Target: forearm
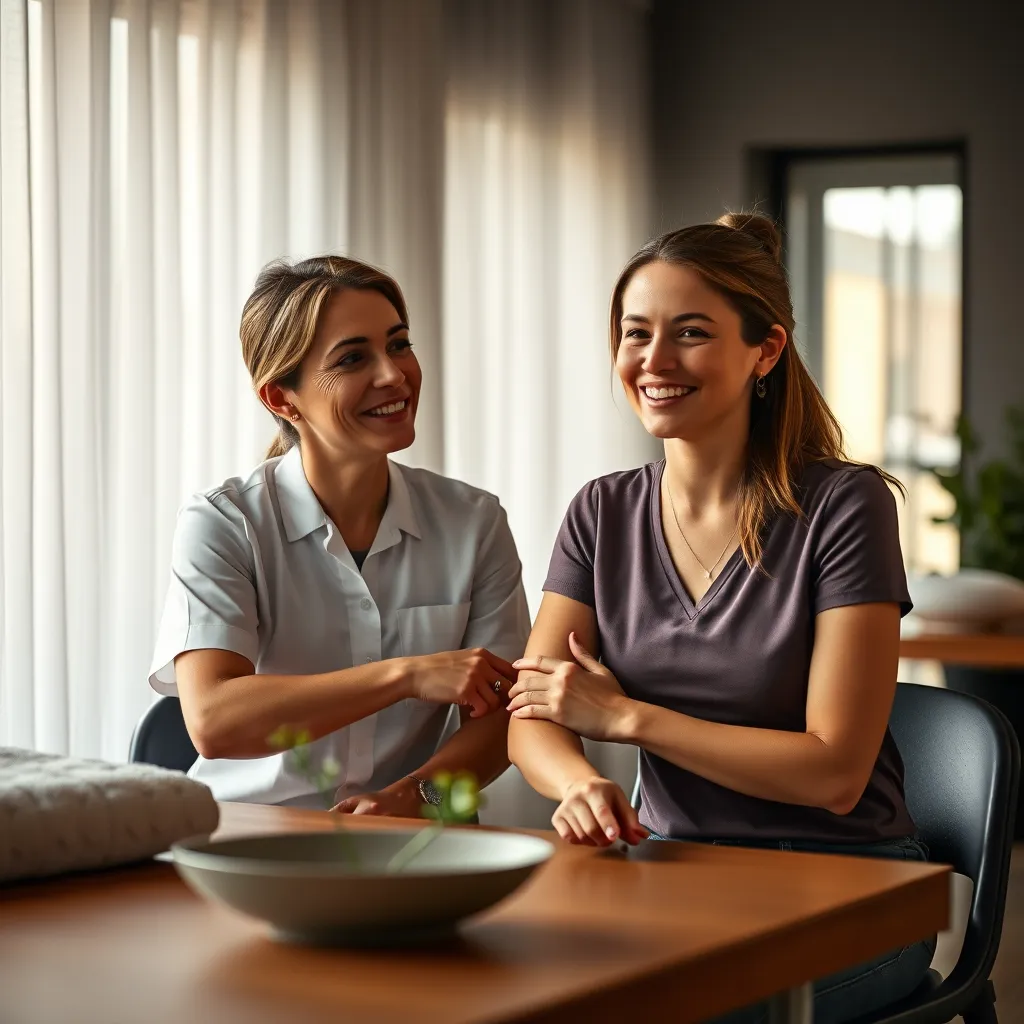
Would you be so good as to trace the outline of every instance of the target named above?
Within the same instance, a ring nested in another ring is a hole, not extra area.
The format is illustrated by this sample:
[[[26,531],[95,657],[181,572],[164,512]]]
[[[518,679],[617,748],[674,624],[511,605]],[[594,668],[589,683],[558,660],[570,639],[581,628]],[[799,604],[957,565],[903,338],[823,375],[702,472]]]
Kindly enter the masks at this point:
[[[622,729],[616,741],[634,743],[651,753],[719,785],[753,797],[792,804],[821,807],[842,815],[849,812],[857,804],[867,780],[858,778],[845,759],[817,735],[807,732],[793,732],[727,725],[698,719],[653,705],[630,701],[626,713],[621,716]]]
[[[263,756],[274,751],[267,739],[281,726],[306,730],[316,739],[363,719],[407,697],[407,672],[402,658],[315,675],[283,675],[258,673],[220,680],[191,699],[182,699],[189,731],[201,754],[209,758],[242,758]]]
[[[554,800],[561,800],[566,789],[571,783],[600,775],[585,757],[582,741],[576,734],[554,723],[513,719],[509,724],[508,749],[510,760],[521,772],[529,784],[540,794]]]
[[[415,773],[419,778],[428,779],[440,772],[468,772],[474,775],[481,789],[501,775],[509,766],[507,747],[508,718],[503,708],[479,718],[473,719],[464,716],[460,727],[448,741],[426,762]]]

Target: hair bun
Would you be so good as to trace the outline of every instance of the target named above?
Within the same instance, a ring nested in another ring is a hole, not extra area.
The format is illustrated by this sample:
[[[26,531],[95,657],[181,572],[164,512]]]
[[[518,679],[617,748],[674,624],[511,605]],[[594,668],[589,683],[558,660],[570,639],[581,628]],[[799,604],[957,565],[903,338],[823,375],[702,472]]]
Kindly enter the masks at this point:
[[[770,254],[775,261],[782,263],[782,237],[775,223],[770,218],[754,213],[728,213],[717,219],[716,223],[745,233],[755,238],[762,247]]]

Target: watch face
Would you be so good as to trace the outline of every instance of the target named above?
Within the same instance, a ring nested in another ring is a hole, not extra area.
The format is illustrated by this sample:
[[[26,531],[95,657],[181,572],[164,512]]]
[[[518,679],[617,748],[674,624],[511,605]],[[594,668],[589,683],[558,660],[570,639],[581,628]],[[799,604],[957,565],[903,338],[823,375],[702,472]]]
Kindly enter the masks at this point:
[[[419,783],[419,789],[421,797],[425,803],[436,806],[440,805],[442,801],[442,795],[439,789],[430,780],[424,780]]]

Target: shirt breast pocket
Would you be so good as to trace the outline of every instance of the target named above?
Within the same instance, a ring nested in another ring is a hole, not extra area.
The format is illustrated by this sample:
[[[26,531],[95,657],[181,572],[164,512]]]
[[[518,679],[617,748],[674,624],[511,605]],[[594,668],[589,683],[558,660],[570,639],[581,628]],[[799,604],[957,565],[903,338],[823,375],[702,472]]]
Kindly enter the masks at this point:
[[[467,628],[471,604],[467,603],[428,605],[399,609],[397,613],[399,630],[403,654],[408,657],[433,654],[439,652],[460,649]]]

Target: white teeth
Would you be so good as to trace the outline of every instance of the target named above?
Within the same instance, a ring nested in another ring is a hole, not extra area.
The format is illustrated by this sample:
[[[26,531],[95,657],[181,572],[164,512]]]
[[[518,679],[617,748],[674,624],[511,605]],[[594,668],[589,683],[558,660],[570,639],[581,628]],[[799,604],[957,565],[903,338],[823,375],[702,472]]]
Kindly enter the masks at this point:
[[[407,402],[405,400],[380,407],[367,411],[369,415],[382,416],[392,415],[405,409]]]
[[[686,393],[693,390],[693,388],[673,387],[645,387],[643,390],[648,397],[652,399],[663,399],[673,397],[679,397]]]

